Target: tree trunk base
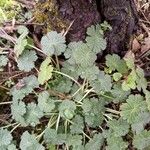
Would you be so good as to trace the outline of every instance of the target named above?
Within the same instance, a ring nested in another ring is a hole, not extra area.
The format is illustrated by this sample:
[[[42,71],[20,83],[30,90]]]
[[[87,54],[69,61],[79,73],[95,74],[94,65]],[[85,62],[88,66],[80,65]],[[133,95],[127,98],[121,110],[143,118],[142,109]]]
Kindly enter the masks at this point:
[[[106,35],[108,43],[106,51],[108,53],[116,53],[122,56],[122,52],[126,51],[131,36],[136,28],[138,21],[138,17],[135,4],[134,5],[134,0],[46,0],[39,0],[41,4],[45,3],[49,1],[54,1],[57,6],[57,9],[58,13],[52,14],[51,15],[50,19],[52,19],[51,17],[57,18],[59,13],[59,15],[64,22],[69,22],[70,24],[73,20],[74,21],[67,35],[67,40],[68,42],[73,41],[77,41],[84,40],[86,36],[86,31],[87,27],[91,26],[91,25],[103,22],[104,20],[109,22],[108,23],[112,26],[112,30],[107,32]],[[42,12],[46,12],[50,14],[49,10],[45,10]]]
[[[130,39],[134,31],[136,30],[138,21],[138,15],[135,4],[134,4],[133,0],[101,0],[100,7],[102,18],[107,21],[112,26],[112,30],[106,33],[107,41],[108,39],[107,49],[109,53],[116,53],[121,55],[126,51],[127,51]]]

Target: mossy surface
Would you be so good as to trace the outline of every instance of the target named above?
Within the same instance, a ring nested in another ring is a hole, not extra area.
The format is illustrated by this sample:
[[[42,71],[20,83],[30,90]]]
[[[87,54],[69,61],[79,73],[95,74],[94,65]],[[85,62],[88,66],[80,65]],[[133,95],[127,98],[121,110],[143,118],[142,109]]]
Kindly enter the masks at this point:
[[[19,13],[20,15],[21,9],[18,3],[12,0],[0,0],[0,25],[3,25],[4,22],[7,22],[12,21],[13,18],[18,19],[20,18]]]
[[[40,23],[44,24],[43,32],[45,33],[52,30],[56,30],[60,32],[61,31],[66,29],[69,25],[69,21],[65,20],[64,22],[64,20],[60,14],[58,10],[58,5],[56,1],[57,0],[42,0],[40,1],[36,4],[36,5],[34,13],[34,16],[37,23]]]

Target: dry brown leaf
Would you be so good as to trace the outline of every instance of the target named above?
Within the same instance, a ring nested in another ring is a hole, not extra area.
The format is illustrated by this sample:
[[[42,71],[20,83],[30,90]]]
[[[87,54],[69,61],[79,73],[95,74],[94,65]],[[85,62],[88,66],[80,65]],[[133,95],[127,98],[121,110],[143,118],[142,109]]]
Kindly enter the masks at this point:
[[[150,37],[149,35],[146,39],[145,37],[144,43],[145,44],[141,46],[141,51],[142,53],[150,50]]]
[[[132,50],[133,52],[137,52],[141,47],[141,46],[137,39],[135,38],[132,43]]]

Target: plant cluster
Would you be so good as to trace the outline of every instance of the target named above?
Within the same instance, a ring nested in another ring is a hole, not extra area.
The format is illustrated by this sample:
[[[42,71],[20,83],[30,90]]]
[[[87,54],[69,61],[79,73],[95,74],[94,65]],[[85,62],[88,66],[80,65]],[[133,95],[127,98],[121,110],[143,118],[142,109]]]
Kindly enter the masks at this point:
[[[140,67],[135,65],[135,61],[133,53],[129,52],[122,60],[117,54],[108,54],[105,59],[105,63],[99,65],[95,63],[97,57],[97,53],[102,52],[106,47],[107,42],[104,36],[104,32],[111,28],[105,21],[103,24],[89,27],[87,30],[87,36],[84,42],[72,42],[67,45],[63,34],[52,31],[43,36],[41,40],[41,50],[33,45],[32,40],[28,37],[29,32],[27,28],[23,26],[18,27],[18,38],[12,40],[14,44],[13,55],[14,53],[14,60],[10,60],[5,54],[0,55],[0,68],[2,70],[14,61],[17,69],[28,73],[28,75],[16,81],[11,80],[8,84],[7,80],[2,84],[11,87],[9,93],[12,97],[12,101],[6,103],[11,103],[11,118],[9,124],[0,128],[0,150],[14,150],[18,149],[25,150],[54,150],[58,149],[69,150],[98,150],[102,149],[113,150],[124,150],[133,147],[139,150],[144,150],[150,148],[150,132],[146,127],[150,120],[150,93],[147,89],[147,82],[144,76],[144,72]],[[18,129],[22,133],[18,141],[14,132]],[[62,55],[65,57],[65,61],[60,61],[59,56]],[[40,64],[41,59],[39,55],[43,56],[43,60]],[[15,85],[10,84],[15,81]],[[0,105],[6,104],[1,102]]]

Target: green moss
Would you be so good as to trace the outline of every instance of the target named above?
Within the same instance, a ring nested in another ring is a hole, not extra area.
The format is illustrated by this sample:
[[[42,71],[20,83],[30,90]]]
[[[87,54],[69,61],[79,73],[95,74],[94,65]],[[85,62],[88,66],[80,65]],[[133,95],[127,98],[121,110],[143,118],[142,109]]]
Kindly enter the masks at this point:
[[[11,21],[14,17],[15,19],[18,14],[19,14],[20,10],[20,6],[15,2],[11,0],[0,0],[0,24],[4,22],[5,21]]]
[[[65,19],[65,22],[64,20],[59,13],[58,8],[58,4],[57,6],[56,0],[47,0],[44,2],[38,2],[35,8],[34,16],[37,23],[44,23],[45,27],[44,26],[43,32],[47,32],[53,30],[62,31],[62,30],[67,28],[69,25],[69,21],[68,23]]]

